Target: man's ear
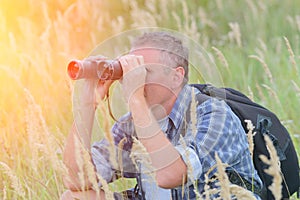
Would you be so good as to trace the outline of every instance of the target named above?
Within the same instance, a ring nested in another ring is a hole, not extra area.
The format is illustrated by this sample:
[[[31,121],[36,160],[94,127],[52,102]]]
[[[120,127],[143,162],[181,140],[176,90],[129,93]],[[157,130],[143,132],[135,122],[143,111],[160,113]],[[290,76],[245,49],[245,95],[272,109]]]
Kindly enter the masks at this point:
[[[173,78],[174,83],[174,87],[176,87],[176,88],[181,86],[183,84],[185,73],[185,71],[183,67],[179,66],[180,67],[175,68],[175,72]]]

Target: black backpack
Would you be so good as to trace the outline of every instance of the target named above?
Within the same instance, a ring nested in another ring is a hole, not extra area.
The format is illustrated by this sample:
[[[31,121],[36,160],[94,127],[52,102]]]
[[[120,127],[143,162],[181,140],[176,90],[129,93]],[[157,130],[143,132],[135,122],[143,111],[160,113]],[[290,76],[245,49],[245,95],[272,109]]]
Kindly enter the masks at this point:
[[[277,151],[281,164],[281,169],[283,178],[282,189],[282,198],[289,198],[293,193],[298,192],[300,183],[299,178],[299,167],[297,155],[291,138],[287,130],[281,123],[275,114],[262,106],[252,101],[244,94],[231,88],[218,88],[208,84],[192,84],[190,85],[198,89],[203,93],[197,98],[199,104],[211,97],[222,99],[230,106],[233,111],[239,118],[247,134],[247,125],[244,120],[251,120],[255,128],[256,133],[253,140],[254,142],[254,148],[253,159],[255,167],[266,189],[272,182],[272,177],[264,172],[264,169],[268,168],[268,165],[262,162],[259,158],[260,154],[266,155],[269,159],[269,155],[263,135],[267,134],[271,139]],[[272,193],[267,188],[265,199],[274,199]]]

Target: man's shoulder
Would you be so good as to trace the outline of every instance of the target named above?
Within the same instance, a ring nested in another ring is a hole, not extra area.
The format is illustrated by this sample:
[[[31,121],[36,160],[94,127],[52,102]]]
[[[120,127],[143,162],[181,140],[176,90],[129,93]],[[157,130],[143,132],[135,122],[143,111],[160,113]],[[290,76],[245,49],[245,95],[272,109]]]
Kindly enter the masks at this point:
[[[216,112],[214,111],[223,112],[231,112],[231,109],[225,101],[223,100],[211,97],[206,97],[204,100],[200,101],[199,101],[196,96],[197,105],[198,109],[203,109],[209,111],[211,111]],[[199,94],[199,96],[201,95],[205,95],[203,94]],[[206,94],[205,96],[207,96]]]
[[[118,119],[115,123],[124,123],[132,121],[132,116],[130,112],[128,112],[126,113]]]

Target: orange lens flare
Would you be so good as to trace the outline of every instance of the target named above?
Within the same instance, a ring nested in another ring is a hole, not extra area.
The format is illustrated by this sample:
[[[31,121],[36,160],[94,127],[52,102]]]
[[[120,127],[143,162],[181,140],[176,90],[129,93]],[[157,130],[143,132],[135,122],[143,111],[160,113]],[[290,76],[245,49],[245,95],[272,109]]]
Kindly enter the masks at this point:
[[[79,71],[80,67],[78,62],[76,61],[71,61],[68,66],[67,70],[69,75],[71,79],[75,80],[78,76]]]

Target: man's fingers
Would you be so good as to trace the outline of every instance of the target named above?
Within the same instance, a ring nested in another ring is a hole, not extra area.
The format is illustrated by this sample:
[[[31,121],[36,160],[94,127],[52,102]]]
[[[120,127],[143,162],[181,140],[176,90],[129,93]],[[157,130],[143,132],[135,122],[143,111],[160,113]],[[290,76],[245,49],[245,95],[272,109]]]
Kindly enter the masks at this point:
[[[119,60],[122,66],[123,72],[125,73],[131,70],[144,64],[144,60],[142,56],[138,56],[129,54],[127,55],[126,55],[120,58]]]
[[[124,73],[125,69],[129,68],[128,67],[128,63],[126,59],[124,58],[126,57],[121,57],[119,60],[119,61],[121,64],[123,71]]]
[[[140,65],[144,65],[144,57],[142,56],[137,56],[138,64]]]
[[[107,95],[110,87],[114,81],[115,80],[99,80],[98,83],[97,88],[97,92],[100,98],[100,99],[104,99]]]

